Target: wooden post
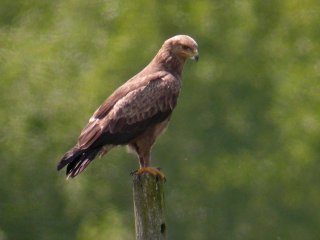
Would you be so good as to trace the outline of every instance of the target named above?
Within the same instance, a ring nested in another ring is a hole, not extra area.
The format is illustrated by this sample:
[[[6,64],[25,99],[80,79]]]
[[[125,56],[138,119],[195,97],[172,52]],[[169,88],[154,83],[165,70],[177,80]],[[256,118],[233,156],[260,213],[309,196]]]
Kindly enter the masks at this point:
[[[136,240],[166,240],[166,226],[164,212],[164,196],[163,187],[165,180],[153,175],[149,173],[144,173],[140,175],[133,174],[133,190],[134,210],[135,220]]]

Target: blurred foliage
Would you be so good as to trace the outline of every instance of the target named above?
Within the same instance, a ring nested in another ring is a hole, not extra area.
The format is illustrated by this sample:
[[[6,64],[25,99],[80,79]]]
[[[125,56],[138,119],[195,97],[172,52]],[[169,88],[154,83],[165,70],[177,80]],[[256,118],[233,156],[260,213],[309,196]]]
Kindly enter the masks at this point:
[[[158,142],[153,152],[154,166],[161,166],[167,177],[166,198],[169,239],[217,239],[222,240],[247,239],[320,239],[320,213],[318,209],[320,198],[320,120],[320,43],[320,6],[317,0],[298,1],[294,0],[272,1],[255,0],[227,1],[210,0],[190,1],[128,1],[102,0],[96,1],[2,0],[0,4],[0,149],[0,240],[107,239],[134,239],[134,226],[130,171],[138,166],[135,156],[128,155],[123,148],[115,149],[102,159],[95,161],[84,174],[71,181],[65,181],[64,174],[56,172],[56,164],[63,153],[75,143],[80,131],[97,106],[117,87],[146,65],[155,54],[165,39],[180,33],[189,34],[198,41],[201,58],[197,64],[188,62],[185,67],[183,90],[168,131]]]

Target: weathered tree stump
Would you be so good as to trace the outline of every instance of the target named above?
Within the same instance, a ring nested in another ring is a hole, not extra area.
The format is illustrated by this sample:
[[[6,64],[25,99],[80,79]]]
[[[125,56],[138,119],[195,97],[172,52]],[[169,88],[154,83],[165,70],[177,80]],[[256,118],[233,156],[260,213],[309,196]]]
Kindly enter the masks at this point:
[[[134,210],[135,220],[136,240],[166,240],[166,227],[164,210],[165,206],[164,201],[164,184],[165,180],[153,175],[149,173],[144,173],[140,175],[133,174],[133,190]]]

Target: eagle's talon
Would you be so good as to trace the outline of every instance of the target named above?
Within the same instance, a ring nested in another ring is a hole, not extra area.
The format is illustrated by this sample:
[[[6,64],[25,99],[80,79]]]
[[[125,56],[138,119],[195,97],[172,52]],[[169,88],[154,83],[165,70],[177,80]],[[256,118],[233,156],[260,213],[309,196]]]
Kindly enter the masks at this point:
[[[132,172],[132,175],[140,177],[142,175],[146,173],[150,173],[148,174],[155,176],[157,181],[164,180],[162,181],[166,181],[165,175],[157,168],[149,167],[143,167],[137,170]]]

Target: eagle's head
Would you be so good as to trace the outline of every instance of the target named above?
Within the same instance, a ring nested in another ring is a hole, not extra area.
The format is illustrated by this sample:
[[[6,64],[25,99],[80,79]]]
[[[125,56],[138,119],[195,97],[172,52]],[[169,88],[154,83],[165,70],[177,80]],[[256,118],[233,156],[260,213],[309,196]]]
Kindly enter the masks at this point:
[[[175,54],[178,57],[184,60],[189,59],[195,60],[198,61],[199,57],[198,49],[198,45],[194,39],[189,36],[185,35],[177,35],[165,41],[164,46],[168,49],[169,49],[171,53]]]

